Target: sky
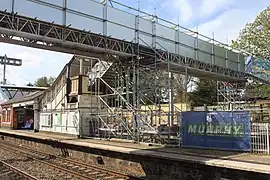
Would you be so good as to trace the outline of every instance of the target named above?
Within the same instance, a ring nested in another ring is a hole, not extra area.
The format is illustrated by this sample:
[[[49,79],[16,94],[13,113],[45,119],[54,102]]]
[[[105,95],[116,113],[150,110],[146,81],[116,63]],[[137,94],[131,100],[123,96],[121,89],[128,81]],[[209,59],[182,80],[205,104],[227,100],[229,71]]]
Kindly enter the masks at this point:
[[[228,43],[237,38],[239,31],[244,28],[245,24],[253,21],[258,14],[265,8],[270,5],[269,0],[187,0],[140,0],[139,5],[138,4],[138,0],[119,0],[117,1],[136,8],[139,6],[142,11],[145,11],[151,14],[155,14],[160,17],[194,30],[197,29],[200,33],[213,38],[213,32],[214,34],[214,38],[224,43]],[[57,76],[67,62],[71,59],[72,55],[68,54],[54,52],[2,43],[0,43],[0,56],[5,54],[9,57],[19,58],[23,60],[22,67],[17,67],[7,66],[7,79],[9,83],[19,85],[25,85],[29,82],[33,82],[38,78],[44,76]],[[8,0],[1,0],[0,5],[5,6],[4,7],[9,5]],[[35,7],[30,10],[24,7],[27,12],[30,13],[35,12]],[[2,82],[3,68],[0,65],[0,77]],[[46,0],[49,2],[56,2],[60,4],[61,0]],[[38,14],[44,17],[47,16],[44,10],[43,13],[38,12]],[[51,11],[47,14],[52,14],[56,12]],[[88,0],[81,0],[81,2],[90,1]],[[89,28],[92,28],[88,21]],[[56,16],[51,16],[50,20]],[[87,9],[86,5],[83,9]],[[57,18],[56,22],[60,20]]]

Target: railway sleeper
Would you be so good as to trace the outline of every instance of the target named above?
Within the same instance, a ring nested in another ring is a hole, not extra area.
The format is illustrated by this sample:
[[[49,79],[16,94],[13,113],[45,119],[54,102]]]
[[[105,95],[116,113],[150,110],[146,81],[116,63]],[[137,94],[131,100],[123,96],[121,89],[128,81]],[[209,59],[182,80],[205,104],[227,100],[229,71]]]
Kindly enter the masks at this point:
[[[113,179],[115,180],[116,177],[112,175],[113,176],[108,176],[103,178],[104,180],[108,180]]]
[[[79,167],[80,166],[73,165],[72,168],[74,169],[78,169]]]
[[[102,173],[101,173],[96,176],[98,177],[103,177],[108,176],[108,174]]]
[[[1,171],[0,177],[3,176],[10,175],[8,174],[13,174],[15,172],[11,171],[7,171],[5,172],[4,170],[3,174]]]
[[[100,173],[101,172],[90,172],[92,173],[88,173],[88,175],[96,175]]]
[[[1,168],[0,166],[0,173],[7,171],[9,171],[11,170],[2,166]]]
[[[10,172],[8,173],[2,174],[0,177],[0,178],[3,177],[7,176],[11,179],[13,180],[17,179],[20,180],[18,179],[23,179],[22,176],[19,175],[15,173],[14,175],[14,172]]]
[[[77,169],[75,170],[81,171],[81,173],[85,173],[89,175],[90,176],[96,176],[97,179],[101,179],[99,178],[106,179],[115,179],[119,180],[124,179],[122,180],[127,179],[123,177],[119,177],[116,175],[102,171],[98,171],[89,167],[89,168],[85,166],[83,167],[74,163],[70,162],[71,163],[61,160],[57,159],[57,157],[52,155],[53,156],[48,156],[53,158],[51,159],[47,159],[46,161],[53,164],[58,164],[58,166],[63,168],[68,167],[73,170]],[[26,153],[26,154],[34,156],[34,158],[38,154],[33,151],[32,153]],[[40,158],[41,156],[44,161],[44,155],[41,155],[41,152],[39,155]],[[69,174],[67,174],[65,172],[64,177],[65,177]],[[0,169],[1,171],[1,167],[0,165]],[[48,157],[47,155],[45,156],[47,157]]]
[[[81,167],[77,170],[84,171],[87,169],[85,167]]]
[[[93,172],[93,170],[88,169],[84,171],[87,173],[90,172]]]
[[[74,167],[74,165],[72,164],[68,164],[67,162],[66,166],[69,167]]]

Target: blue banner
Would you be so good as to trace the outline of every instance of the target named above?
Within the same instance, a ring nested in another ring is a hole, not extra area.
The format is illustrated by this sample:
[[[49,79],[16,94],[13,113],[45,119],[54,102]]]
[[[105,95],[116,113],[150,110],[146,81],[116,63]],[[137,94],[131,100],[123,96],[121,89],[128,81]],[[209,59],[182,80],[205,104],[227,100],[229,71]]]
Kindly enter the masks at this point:
[[[235,111],[231,112],[217,111],[211,112],[183,112],[181,121],[182,145],[184,147],[196,147],[216,149],[241,150],[239,151],[250,151],[251,147],[250,136],[250,116],[249,112],[245,111]]]

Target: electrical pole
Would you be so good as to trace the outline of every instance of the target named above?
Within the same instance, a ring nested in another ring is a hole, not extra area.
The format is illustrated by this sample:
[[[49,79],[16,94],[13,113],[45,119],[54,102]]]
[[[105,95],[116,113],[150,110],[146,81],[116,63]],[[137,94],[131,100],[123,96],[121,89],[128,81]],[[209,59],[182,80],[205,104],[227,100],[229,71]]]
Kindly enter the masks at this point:
[[[5,55],[4,56],[0,56],[0,64],[4,65],[3,72],[3,82],[2,82],[5,86],[6,82],[6,65],[16,66],[20,66],[22,65],[22,61],[21,59],[11,58],[10,58]]]

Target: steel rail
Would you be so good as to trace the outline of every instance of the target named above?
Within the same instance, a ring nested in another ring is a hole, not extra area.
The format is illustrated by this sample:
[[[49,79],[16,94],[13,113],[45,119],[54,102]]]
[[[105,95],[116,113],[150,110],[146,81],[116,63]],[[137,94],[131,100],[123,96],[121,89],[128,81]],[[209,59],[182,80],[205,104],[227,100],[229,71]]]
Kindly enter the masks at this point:
[[[11,151],[9,150],[13,150],[13,153],[18,154],[25,157],[32,159],[35,161],[39,162],[53,168],[54,170],[62,172],[69,175],[74,176],[80,179],[84,179],[97,180],[94,178],[92,178],[81,174],[77,172],[72,171],[68,169],[61,167],[49,162],[44,161],[29,155],[28,153],[28,155],[20,153],[21,152],[22,152],[24,151],[18,148],[14,149],[16,148],[11,148],[6,146],[2,146],[2,148]],[[19,153],[18,151],[19,149]]]
[[[17,173],[18,174],[22,177],[25,177],[26,179],[33,180],[37,180],[37,178],[17,168],[1,160],[0,161],[0,165],[1,165],[10,170],[13,172]]]
[[[22,147],[33,152],[34,153],[40,153],[41,155],[45,155],[50,156],[54,158],[56,158],[67,162],[74,163],[77,165],[78,165],[89,168],[89,167],[97,170],[101,170],[103,171],[111,174],[114,175],[125,178],[129,175],[125,174],[112,170],[108,169],[107,169],[100,167],[95,166],[81,162],[74,160],[68,159],[61,157],[56,156],[43,152],[31,149],[27,147]]]
[[[81,174],[71,170],[69,170],[60,166],[56,165],[57,164],[61,163],[62,160],[64,162],[62,163],[67,163],[72,164],[76,166],[80,166],[82,168],[86,168],[95,170],[100,172],[101,173],[106,173],[109,175],[114,176],[114,178],[131,179],[142,179],[144,178],[134,177],[130,177],[129,175],[125,174],[112,170],[103,168],[88,164],[84,163],[74,160],[72,160],[57,156],[53,155],[43,152],[31,149],[31,148],[24,147],[11,144],[6,144],[5,142],[5,148],[9,148],[6,146],[12,146],[13,150],[18,150],[22,152],[29,151],[27,152],[31,151],[31,153],[38,155],[45,156],[53,158],[58,161],[58,163],[51,163],[43,160],[37,159],[39,158],[34,158],[30,155],[25,155],[28,157],[35,160],[53,167],[57,169],[58,168],[62,171],[68,170],[68,173],[72,174],[74,172],[76,176],[80,176],[87,179],[91,179],[96,180],[96,178],[90,178]]]

